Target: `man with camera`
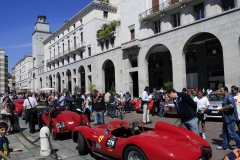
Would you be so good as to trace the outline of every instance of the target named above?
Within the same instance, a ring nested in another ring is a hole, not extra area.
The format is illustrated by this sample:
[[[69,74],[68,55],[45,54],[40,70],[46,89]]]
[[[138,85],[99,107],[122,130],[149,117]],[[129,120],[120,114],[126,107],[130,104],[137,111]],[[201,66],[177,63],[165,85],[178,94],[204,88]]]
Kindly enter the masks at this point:
[[[202,131],[202,138],[205,139],[206,139],[205,132],[206,131],[205,126],[206,114],[207,116],[206,112],[209,107],[210,104],[208,98],[203,95],[203,91],[201,90],[198,91],[198,96],[196,96],[193,100],[196,102],[197,106],[197,112],[198,122],[201,121]]]

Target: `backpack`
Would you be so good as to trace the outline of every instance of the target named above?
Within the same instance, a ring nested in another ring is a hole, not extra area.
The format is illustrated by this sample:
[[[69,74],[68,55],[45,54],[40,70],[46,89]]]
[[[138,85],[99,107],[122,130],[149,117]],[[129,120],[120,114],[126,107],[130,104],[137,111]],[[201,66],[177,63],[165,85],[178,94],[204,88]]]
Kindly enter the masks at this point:
[[[158,96],[158,100],[161,101],[163,101],[163,93],[161,92],[159,92]]]
[[[233,151],[229,153],[224,156],[223,160],[240,160],[240,149],[236,149],[238,150],[233,150]]]
[[[114,103],[115,100],[114,95],[111,94],[109,97],[109,103]]]

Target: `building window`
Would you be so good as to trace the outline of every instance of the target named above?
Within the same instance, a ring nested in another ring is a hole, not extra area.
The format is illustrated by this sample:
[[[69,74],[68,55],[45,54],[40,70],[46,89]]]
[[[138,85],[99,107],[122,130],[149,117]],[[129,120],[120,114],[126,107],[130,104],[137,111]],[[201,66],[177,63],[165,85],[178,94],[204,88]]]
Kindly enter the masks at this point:
[[[83,56],[83,51],[80,51],[80,57],[82,60]]]
[[[225,11],[235,8],[234,0],[222,0],[222,7],[223,11]]]
[[[70,57],[67,57],[67,59],[68,65],[70,61]]]
[[[104,48],[104,42],[101,42],[101,49],[103,52]]]
[[[115,39],[113,36],[111,39],[111,43],[112,47],[114,47],[114,43]]]
[[[83,33],[82,31],[80,35],[81,39],[81,42],[83,42]]]
[[[82,24],[82,19],[80,19],[80,24]]]
[[[76,61],[76,54],[73,54],[73,60]]]
[[[88,47],[88,55],[91,56],[91,47]]]
[[[62,65],[64,65],[64,59],[62,59]]]
[[[108,12],[107,11],[103,11],[103,18],[106,19],[108,18]]]
[[[59,68],[59,60],[57,63],[57,64]]]
[[[196,62],[197,60],[197,54],[196,45],[189,45],[187,48],[185,55],[185,60],[187,63]]]
[[[58,45],[58,55],[60,52],[60,47]]]
[[[157,34],[155,33],[160,33],[160,20],[156,20],[158,21],[154,21],[154,33]]]
[[[75,24],[73,24],[73,28],[75,29]]]
[[[180,26],[180,13],[179,12],[177,13],[172,15],[173,19],[173,27],[177,27]]]
[[[194,6],[195,19],[198,20],[204,18],[204,4],[202,3],[199,4]]]
[[[133,28],[131,31],[130,29],[131,36],[131,40],[134,40],[135,38],[135,30]]]
[[[210,43],[206,43],[206,56],[214,56],[222,54],[222,48],[220,42],[208,42]]]
[[[107,51],[109,47],[109,40],[106,40],[105,43]]]
[[[91,71],[91,65],[88,65],[88,69],[90,73]]]

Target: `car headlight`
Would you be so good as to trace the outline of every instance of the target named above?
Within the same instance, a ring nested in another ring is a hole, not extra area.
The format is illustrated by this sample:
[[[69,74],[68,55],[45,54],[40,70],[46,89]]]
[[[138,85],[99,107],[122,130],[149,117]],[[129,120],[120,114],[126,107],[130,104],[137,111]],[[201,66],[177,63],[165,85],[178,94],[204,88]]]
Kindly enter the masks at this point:
[[[64,122],[60,121],[56,124],[56,125],[58,129],[65,129],[65,125]]]

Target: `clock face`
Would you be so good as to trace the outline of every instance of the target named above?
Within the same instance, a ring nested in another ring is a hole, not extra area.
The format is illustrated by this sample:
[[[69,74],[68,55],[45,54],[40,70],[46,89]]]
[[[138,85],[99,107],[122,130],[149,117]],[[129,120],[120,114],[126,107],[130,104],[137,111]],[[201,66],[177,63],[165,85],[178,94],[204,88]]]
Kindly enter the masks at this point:
[[[37,38],[40,42],[41,41],[43,40],[43,36],[41,34],[37,36]]]

